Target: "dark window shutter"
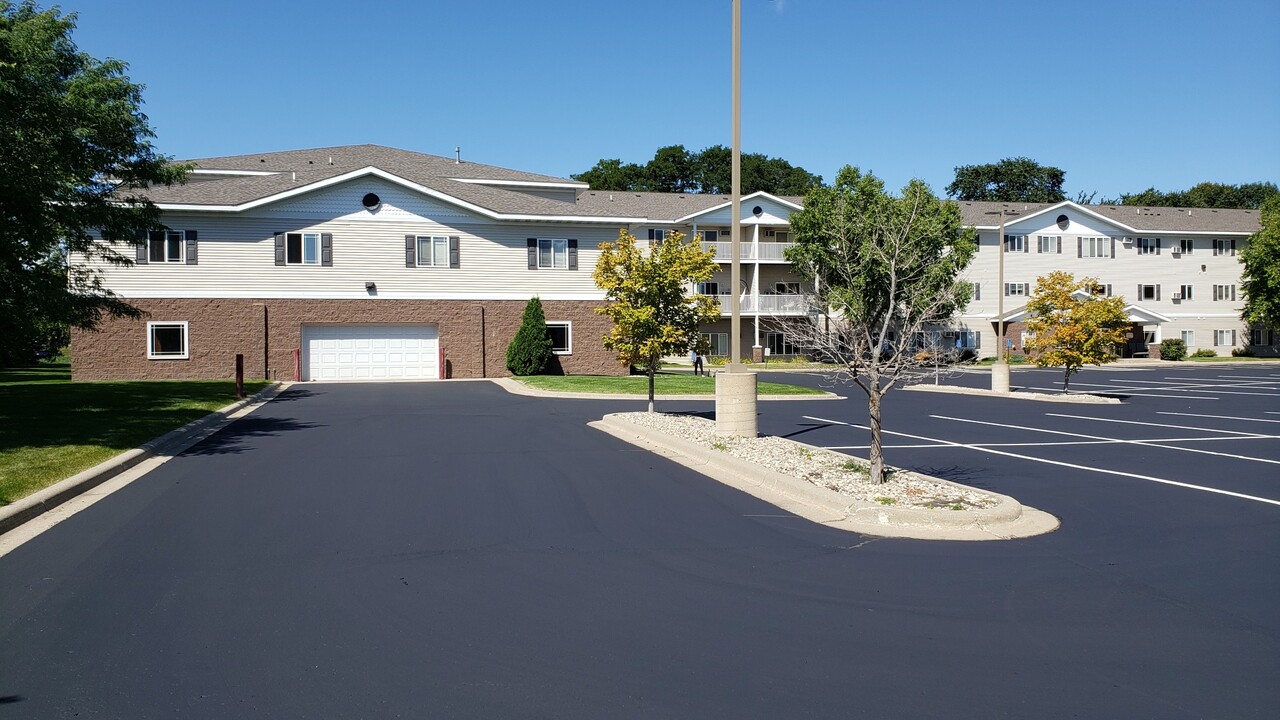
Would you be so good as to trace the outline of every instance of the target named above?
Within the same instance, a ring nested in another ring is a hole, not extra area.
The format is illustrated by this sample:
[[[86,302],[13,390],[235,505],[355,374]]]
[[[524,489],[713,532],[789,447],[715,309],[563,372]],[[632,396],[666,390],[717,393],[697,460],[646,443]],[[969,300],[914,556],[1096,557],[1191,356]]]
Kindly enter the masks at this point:
[[[1137,293],[1136,298],[1138,302],[1145,300],[1143,293],[1143,285],[1139,284]]]
[[[415,267],[416,263],[416,236],[408,234],[404,236],[405,244],[405,257],[406,267]]]
[[[460,254],[459,250],[460,236],[449,236],[448,240],[449,254],[449,268],[460,268]]]
[[[1111,239],[1111,246],[1110,248],[1111,252],[1110,254],[1114,259],[1115,255],[1115,244],[1116,240],[1113,236]]]
[[[973,300],[977,301],[981,300],[981,283],[973,283]]]
[[[1156,238],[1156,253],[1157,255],[1161,254],[1162,246],[1162,241],[1160,238]]]
[[[1028,236],[1023,236],[1023,250],[1024,254],[1029,253],[1029,245],[1030,245]]]
[[[1004,296],[1006,296],[1006,297],[1010,295],[1010,283],[1004,283],[1003,292]]]
[[[1083,243],[1083,238],[1077,237],[1077,257],[1082,259],[1083,255],[1082,249]]]
[[[537,256],[538,250],[538,242],[537,238],[528,238],[527,241],[528,263],[528,269],[538,269],[538,260]]]
[[[321,234],[321,266],[333,266],[332,251],[332,234]]]
[[[567,239],[568,255],[568,270],[578,270],[578,247],[576,239]]]
[[[286,264],[285,243],[285,233],[277,231],[274,235],[275,259],[275,265],[282,266]]]
[[[1237,332],[1234,328],[1231,331],[1231,345],[1234,347],[1237,343]]]
[[[653,228],[649,228],[648,231],[648,240],[652,241],[655,240],[655,229]]]
[[[1157,301],[1161,300],[1161,285],[1158,283],[1155,287],[1155,298]]]
[[[193,265],[198,264],[198,252],[197,231],[193,230],[185,230],[185,237],[186,264]]]
[[[1056,253],[1061,255],[1062,251],[1062,236],[1056,236]]]
[[[148,255],[149,249],[149,235],[146,229],[140,228],[135,231],[136,249],[135,262],[138,264],[146,264],[150,261]]]
[[[1232,239],[1230,243],[1230,253],[1232,256],[1236,256],[1236,240]]]
[[[1236,301],[1236,287],[1234,284],[1230,286],[1231,301]]]
[[[1106,288],[1106,296],[1108,297],[1112,297],[1113,293],[1112,292],[1112,285],[1107,283]]]

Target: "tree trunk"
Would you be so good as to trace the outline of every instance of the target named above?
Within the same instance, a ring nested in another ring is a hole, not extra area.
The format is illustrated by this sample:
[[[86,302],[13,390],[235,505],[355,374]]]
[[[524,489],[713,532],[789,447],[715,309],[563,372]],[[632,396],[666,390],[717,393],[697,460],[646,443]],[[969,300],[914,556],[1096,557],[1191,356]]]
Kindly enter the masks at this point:
[[[655,404],[654,400],[655,396],[655,378],[656,368],[654,363],[650,363],[648,369],[648,412],[652,414],[655,410]]]
[[[1068,366],[1064,374],[1064,383],[1063,392],[1064,394],[1068,393],[1070,376],[1071,376],[1071,370]]]
[[[868,402],[871,432],[870,463],[870,480],[872,484],[877,485],[884,482],[884,463],[882,447],[881,414],[881,400],[882,392],[877,382],[868,384]]]

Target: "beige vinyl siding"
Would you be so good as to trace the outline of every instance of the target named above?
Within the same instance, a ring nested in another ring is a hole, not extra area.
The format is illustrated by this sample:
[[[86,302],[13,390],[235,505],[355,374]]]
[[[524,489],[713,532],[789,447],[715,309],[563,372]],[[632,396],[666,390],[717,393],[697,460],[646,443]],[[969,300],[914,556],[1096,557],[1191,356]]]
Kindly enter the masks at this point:
[[[538,294],[549,299],[597,299],[603,297],[591,277],[599,252],[598,243],[616,238],[616,228],[532,223],[444,224],[430,220],[406,218],[370,219],[357,216],[318,222],[305,218],[257,217],[172,212],[166,215],[167,226],[199,231],[199,265],[148,264],[123,269],[100,264],[107,287],[124,297],[367,297],[365,282],[376,283],[378,297],[520,297]],[[305,265],[275,266],[274,232],[332,233],[333,266]],[[459,236],[460,267],[405,267],[405,234]],[[578,239],[578,270],[528,269],[526,241],[530,236]]]

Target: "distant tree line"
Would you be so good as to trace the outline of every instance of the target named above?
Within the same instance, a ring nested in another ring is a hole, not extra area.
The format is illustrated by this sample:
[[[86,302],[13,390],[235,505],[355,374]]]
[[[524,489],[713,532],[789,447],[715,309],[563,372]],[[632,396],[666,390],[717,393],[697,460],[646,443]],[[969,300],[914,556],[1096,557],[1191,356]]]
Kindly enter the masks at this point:
[[[949,196],[964,201],[1057,203],[1067,199],[1064,189],[1065,172],[1059,168],[1039,164],[1028,157],[1005,158],[999,162],[955,167],[955,180],[945,189]],[[1269,198],[1280,194],[1276,184],[1271,182],[1255,182],[1236,185],[1203,181],[1186,191],[1161,192],[1152,187],[1139,193],[1122,194],[1116,199],[1097,199],[1097,193],[1078,192],[1073,200],[1082,204],[1104,204],[1136,206],[1259,209]]]
[[[714,145],[697,152],[689,152],[682,144],[658,148],[653,158],[643,165],[623,162],[619,159],[602,159],[590,170],[571,176],[576,180],[587,182],[593,190],[726,194],[731,192],[731,149],[722,145]],[[741,189],[744,194],[763,191],[778,195],[803,195],[810,188],[822,185],[822,177],[811,173],[783,159],[750,152],[741,157]]]

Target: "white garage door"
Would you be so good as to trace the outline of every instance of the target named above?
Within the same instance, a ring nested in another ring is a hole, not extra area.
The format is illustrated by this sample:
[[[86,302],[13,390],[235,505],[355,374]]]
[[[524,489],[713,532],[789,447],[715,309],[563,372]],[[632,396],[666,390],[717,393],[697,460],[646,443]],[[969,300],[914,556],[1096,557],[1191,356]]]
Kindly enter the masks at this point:
[[[302,333],[304,380],[417,379],[438,379],[438,337],[435,325],[325,325],[303,326]]]

